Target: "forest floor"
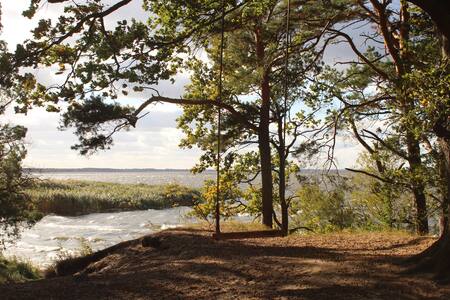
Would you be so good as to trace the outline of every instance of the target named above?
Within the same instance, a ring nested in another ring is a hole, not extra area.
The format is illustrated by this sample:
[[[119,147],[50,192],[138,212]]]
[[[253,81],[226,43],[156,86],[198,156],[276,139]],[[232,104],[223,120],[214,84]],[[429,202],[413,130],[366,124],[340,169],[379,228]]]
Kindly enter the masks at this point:
[[[7,299],[409,299],[450,299],[450,285],[439,285],[426,276],[410,275],[401,272],[406,269],[398,264],[405,258],[421,251],[434,242],[434,238],[420,237],[399,233],[365,233],[313,235],[293,235],[287,238],[269,238],[217,241],[211,238],[211,232],[199,229],[173,229],[155,234],[162,243],[156,248],[143,247],[139,239],[115,250],[107,256],[91,264],[85,269],[74,276],[59,277],[23,283],[0,285],[0,299]]]

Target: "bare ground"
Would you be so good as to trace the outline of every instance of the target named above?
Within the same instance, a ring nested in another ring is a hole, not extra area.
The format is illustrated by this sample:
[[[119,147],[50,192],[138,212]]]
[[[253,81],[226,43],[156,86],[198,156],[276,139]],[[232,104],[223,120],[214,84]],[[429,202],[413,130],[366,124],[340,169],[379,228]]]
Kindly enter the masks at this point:
[[[143,247],[139,240],[115,251],[106,257],[90,265],[75,276],[68,276],[25,283],[0,286],[0,299],[408,299],[450,299],[450,285],[438,285],[428,277],[403,273],[404,267],[397,264],[405,258],[421,251],[434,242],[432,238],[410,236],[405,234],[381,233],[318,235],[301,236],[296,235],[285,238],[275,238],[217,241],[210,238],[210,232],[202,230],[185,229],[164,231],[158,234],[162,243],[159,248]]]

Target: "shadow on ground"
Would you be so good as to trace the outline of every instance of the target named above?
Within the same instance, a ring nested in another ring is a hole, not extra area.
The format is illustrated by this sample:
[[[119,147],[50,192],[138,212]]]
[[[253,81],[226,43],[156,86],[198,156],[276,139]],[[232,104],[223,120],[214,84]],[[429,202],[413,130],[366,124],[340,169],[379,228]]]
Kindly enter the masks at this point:
[[[375,234],[342,235],[294,236],[287,238],[278,238],[218,241],[211,239],[208,231],[190,230],[171,230],[158,234],[162,244],[159,248],[143,247],[138,241],[128,244],[89,266],[74,276],[60,277],[25,283],[0,286],[1,299],[409,299],[450,299],[450,287],[437,285],[428,278],[401,274],[402,268],[394,263],[427,247],[433,240],[429,238]]]

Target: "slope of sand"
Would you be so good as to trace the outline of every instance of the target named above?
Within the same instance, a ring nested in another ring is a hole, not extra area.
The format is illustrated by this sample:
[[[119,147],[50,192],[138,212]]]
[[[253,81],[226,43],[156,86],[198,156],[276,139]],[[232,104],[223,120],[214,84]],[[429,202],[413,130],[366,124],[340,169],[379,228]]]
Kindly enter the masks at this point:
[[[157,248],[143,247],[140,240],[126,244],[74,276],[66,276],[19,284],[0,285],[0,299],[409,299],[450,299],[450,286],[437,284],[427,277],[400,273],[405,270],[397,264],[405,257],[419,252],[434,242],[432,238],[408,236],[403,234],[381,233],[314,235],[305,236],[295,235],[288,238],[275,238],[217,241],[210,238],[210,232],[197,229],[166,230],[156,235],[160,237],[161,245]]]

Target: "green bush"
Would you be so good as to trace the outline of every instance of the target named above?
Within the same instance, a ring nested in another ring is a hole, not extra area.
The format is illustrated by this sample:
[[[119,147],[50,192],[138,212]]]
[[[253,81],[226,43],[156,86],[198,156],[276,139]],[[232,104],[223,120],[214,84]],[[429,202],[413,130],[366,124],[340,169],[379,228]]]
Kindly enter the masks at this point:
[[[403,229],[414,230],[414,217],[415,209],[413,199],[413,195],[408,191],[401,187],[380,182],[367,176],[359,175],[353,177],[352,182],[353,188],[349,198],[352,207],[358,217],[355,221],[357,226],[361,228],[372,230]]]
[[[297,193],[297,198],[292,204],[291,210],[297,212],[293,217],[292,227],[298,227],[296,226],[306,227],[316,232],[326,232],[350,228],[354,224],[355,218],[354,212],[345,200],[345,193],[343,189],[338,187],[333,190],[329,191],[320,188],[319,184],[308,184],[301,187]]]
[[[345,229],[370,230],[406,229],[411,230],[415,229],[407,224],[412,224],[413,217],[410,213],[414,211],[410,193],[405,192],[401,193],[379,182],[363,176],[354,176],[347,182],[340,182],[335,185],[330,184],[326,190],[316,183],[311,183],[303,186],[297,192],[291,208],[292,227],[306,227],[314,231],[321,232],[339,231]]]

